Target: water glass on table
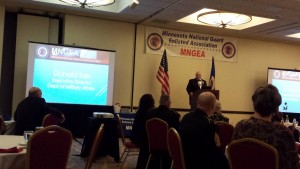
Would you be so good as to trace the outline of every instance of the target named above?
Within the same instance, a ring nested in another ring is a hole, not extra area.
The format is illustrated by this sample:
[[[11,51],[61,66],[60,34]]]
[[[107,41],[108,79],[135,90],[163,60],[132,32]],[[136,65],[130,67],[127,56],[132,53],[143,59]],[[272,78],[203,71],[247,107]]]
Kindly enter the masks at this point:
[[[23,134],[25,142],[27,143],[30,137],[33,133],[34,132],[30,130],[28,131],[24,131],[24,136]]]

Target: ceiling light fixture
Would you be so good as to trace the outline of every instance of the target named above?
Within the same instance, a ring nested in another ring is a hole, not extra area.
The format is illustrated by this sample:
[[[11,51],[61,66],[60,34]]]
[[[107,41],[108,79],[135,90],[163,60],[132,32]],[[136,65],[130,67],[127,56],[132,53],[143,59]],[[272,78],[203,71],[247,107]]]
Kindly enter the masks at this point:
[[[81,8],[85,8],[87,7],[91,8],[96,7],[110,5],[112,4],[116,1],[114,0],[58,0],[60,1],[71,5],[80,6]]]
[[[202,13],[197,16],[197,20],[202,23],[213,26],[225,28],[228,26],[234,26],[244,24],[250,22],[252,19],[252,17],[247,15],[234,13],[221,11],[212,11],[208,12]]]

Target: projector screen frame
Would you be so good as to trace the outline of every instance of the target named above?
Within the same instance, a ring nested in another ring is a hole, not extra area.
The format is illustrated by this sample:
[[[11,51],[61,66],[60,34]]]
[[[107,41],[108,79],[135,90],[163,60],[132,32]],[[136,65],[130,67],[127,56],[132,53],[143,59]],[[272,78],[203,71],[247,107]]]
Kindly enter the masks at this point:
[[[279,107],[279,111],[283,113],[294,114],[300,114],[300,105],[298,101],[298,105],[295,100],[299,100],[300,102],[300,92],[297,99],[297,94],[292,94],[292,96],[290,91],[298,85],[299,85],[299,93],[300,91],[300,70],[294,69],[276,68],[272,67],[268,67],[267,72],[267,80],[268,84],[271,84],[277,87],[282,98],[282,103]],[[288,85],[290,86],[284,88],[283,85]],[[290,101],[290,100],[294,100],[295,101]],[[297,111],[293,110],[297,109]],[[292,91],[295,92],[297,91]]]
[[[45,43],[29,41],[28,44],[28,51],[27,70],[26,87],[26,91],[31,87],[35,85],[33,77],[35,72],[34,66],[37,60],[43,61],[44,60],[49,60],[54,64],[53,62],[65,62],[69,64],[79,64],[78,60],[79,61],[83,61],[88,70],[91,67],[95,67],[95,69],[99,67],[105,67],[105,71],[102,72],[107,72],[107,75],[104,76],[105,81],[107,81],[107,86],[104,90],[106,94],[106,100],[100,103],[94,103],[74,102],[76,103],[68,102],[54,102],[50,99],[47,98],[47,94],[44,86],[36,86],[37,87],[41,88],[44,97],[48,103],[57,104],[67,104],[90,105],[94,105],[98,106],[107,105],[113,105],[113,95],[114,79],[115,63],[116,51],[112,50],[102,49],[80,46],[65,45],[59,44]],[[92,91],[95,87],[95,92],[98,91],[101,95],[103,91],[97,88],[99,84],[96,86],[92,86],[94,81],[93,74],[89,74],[85,73],[86,77],[80,77],[87,79],[84,88],[80,88],[80,90],[83,89]],[[57,48],[62,49],[69,52],[67,56],[61,56],[63,55],[53,57],[50,52],[54,52],[52,48]],[[46,46],[52,49],[49,53],[45,58],[41,58],[40,55],[41,54],[48,53],[44,50],[40,53],[36,51],[41,51],[36,48]],[[95,71],[96,75],[100,73]],[[30,47],[37,47],[33,49]],[[75,53],[73,56],[71,52]],[[74,70],[75,72],[80,70]],[[26,96],[28,93],[26,92]],[[58,92],[54,92],[57,94]],[[58,63],[56,64],[62,64]]]

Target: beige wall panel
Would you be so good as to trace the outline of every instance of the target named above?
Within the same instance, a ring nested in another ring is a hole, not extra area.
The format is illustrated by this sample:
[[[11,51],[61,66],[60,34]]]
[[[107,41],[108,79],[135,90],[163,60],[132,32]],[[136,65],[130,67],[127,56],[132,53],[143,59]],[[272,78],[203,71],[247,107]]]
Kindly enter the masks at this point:
[[[12,110],[14,111],[18,103],[25,97],[26,91],[26,80],[28,52],[28,41],[31,41],[47,43],[48,42],[49,22],[49,18],[36,16],[24,15],[18,14],[17,33],[16,43],[15,66],[14,75],[13,102],[13,106]]]
[[[59,29],[59,20],[57,19],[50,18],[49,21],[49,36],[48,34],[49,38],[48,36],[49,40],[48,43],[52,43],[54,44],[58,43]]]
[[[134,51],[134,24],[97,19],[68,15],[65,17],[64,30],[64,44],[72,45],[76,45],[85,47],[89,47],[108,50],[115,50],[116,52],[115,70],[114,89],[114,95],[113,99],[114,103],[118,102],[126,106],[130,105],[131,100],[132,82],[133,61]]]

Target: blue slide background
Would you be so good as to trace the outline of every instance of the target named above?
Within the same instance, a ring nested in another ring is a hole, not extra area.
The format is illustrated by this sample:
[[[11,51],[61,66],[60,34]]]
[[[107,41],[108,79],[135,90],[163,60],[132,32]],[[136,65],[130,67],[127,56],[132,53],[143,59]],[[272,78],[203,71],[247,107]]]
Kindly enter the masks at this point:
[[[108,65],[93,64],[73,62],[59,61],[55,60],[39,59],[35,58],[34,64],[33,85],[41,88],[44,97],[48,103],[59,103],[78,104],[101,105],[107,105],[107,89],[109,68]],[[53,74],[54,70],[56,71],[77,74],[81,73],[89,75],[85,78],[63,77],[54,77]],[[91,83],[86,85],[71,83],[77,79]],[[69,85],[77,86],[77,90],[68,88]],[[54,82],[53,79],[64,81],[66,83],[60,82]],[[84,90],[83,88],[84,86],[89,88],[91,90]],[[68,82],[65,81],[68,80]]]
[[[272,84],[276,86],[278,89],[281,95],[282,99],[282,103],[279,108],[279,111],[282,112],[296,113],[300,113],[300,82],[298,81],[289,81],[285,80],[273,79],[272,82]],[[284,104],[287,103],[287,105]],[[286,108],[288,109],[285,109]]]

